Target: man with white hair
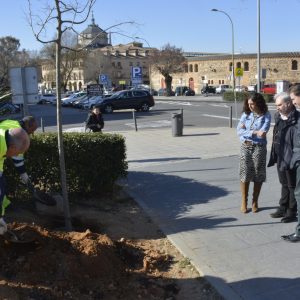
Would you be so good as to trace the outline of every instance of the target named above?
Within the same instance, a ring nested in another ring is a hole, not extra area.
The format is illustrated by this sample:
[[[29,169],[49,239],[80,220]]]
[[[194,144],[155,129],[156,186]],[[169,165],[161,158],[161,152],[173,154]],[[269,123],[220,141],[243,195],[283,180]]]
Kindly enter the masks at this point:
[[[3,218],[5,212],[5,208],[9,205],[9,201],[6,195],[5,179],[4,177],[3,170],[4,162],[7,157],[11,157],[16,156],[23,153],[27,151],[30,145],[30,141],[29,137],[27,133],[24,129],[20,128],[15,128],[7,130],[0,128],[0,235],[3,235],[7,230],[7,226]]]
[[[279,206],[276,211],[269,215],[273,218],[282,218],[280,222],[287,223],[292,222],[297,220],[296,216],[297,212],[297,205],[294,193],[296,182],[296,170],[290,167],[290,163],[293,153],[293,149],[291,141],[296,128],[297,123],[300,117],[300,113],[295,108],[290,97],[289,93],[284,92],[274,95],[275,104],[278,111],[274,114],[275,124],[273,131],[273,138],[271,152],[268,167],[272,166],[276,163],[279,181],[281,185],[281,194],[279,202]]]

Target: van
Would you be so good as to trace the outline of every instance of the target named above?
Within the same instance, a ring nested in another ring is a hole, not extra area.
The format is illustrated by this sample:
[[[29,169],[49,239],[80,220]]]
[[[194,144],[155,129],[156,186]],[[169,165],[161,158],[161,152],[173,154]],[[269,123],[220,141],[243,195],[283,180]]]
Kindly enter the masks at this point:
[[[219,94],[224,93],[226,91],[230,90],[231,88],[230,86],[225,84],[223,84],[219,85],[216,89],[216,93]]]

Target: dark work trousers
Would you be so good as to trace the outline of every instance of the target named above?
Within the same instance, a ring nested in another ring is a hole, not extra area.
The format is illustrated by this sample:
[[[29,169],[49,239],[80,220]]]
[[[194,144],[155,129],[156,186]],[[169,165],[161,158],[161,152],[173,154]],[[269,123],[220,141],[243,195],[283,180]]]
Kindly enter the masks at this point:
[[[297,225],[295,231],[296,235],[300,236],[300,166],[297,166],[296,173],[297,173],[296,180],[295,195],[296,201],[297,199],[298,211],[298,220]]]
[[[295,216],[297,212],[297,204],[294,193],[295,188],[296,184],[296,171],[295,169],[291,170],[288,170],[280,171],[277,163],[277,169],[279,180],[281,184],[281,197],[279,201],[279,205],[281,210],[284,211],[286,216]]]

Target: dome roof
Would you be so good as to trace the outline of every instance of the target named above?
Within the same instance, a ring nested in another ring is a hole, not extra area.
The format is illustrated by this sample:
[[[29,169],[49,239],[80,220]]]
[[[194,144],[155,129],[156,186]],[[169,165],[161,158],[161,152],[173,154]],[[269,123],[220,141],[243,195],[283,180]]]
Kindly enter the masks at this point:
[[[95,36],[100,33],[106,33],[105,31],[100,28],[96,23],[95,25],[95,20],[93,15],[92,18],[92,23],[89,25],[88,26],[85,30],[80,33],[83,35],[88,35],[86,34],[90,35]]]

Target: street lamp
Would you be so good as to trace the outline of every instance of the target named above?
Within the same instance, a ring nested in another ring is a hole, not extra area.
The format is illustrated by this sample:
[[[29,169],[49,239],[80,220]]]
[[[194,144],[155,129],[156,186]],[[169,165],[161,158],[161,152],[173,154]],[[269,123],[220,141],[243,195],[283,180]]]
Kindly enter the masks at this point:
[[[148,75],[149,79],[150,93],[150,95],[152,90],[151,85],[151,77],[150,75],[151,71],[151,67],[149,61],[148,63]],[[149,48],[151,48],[150,44],[149,43],[146,39],[136,36],[135,39],[137,39],[142,40],[146,42]]]
[[[233,92],[235,104],[236,118],[237,121],[237,106],[236,99],[235,82],[234,65],[234,27],[233,22],[230,16],[224,11],[216,9],[211,9],[211,11],[215,12],[219,12],[225,14],[228,18],[230,20],[232,31],[232,74]]]
[[[261,80],[261,75],[260,54],[260,0],[257,0],[257,91],[259,94],[260,90]]]

